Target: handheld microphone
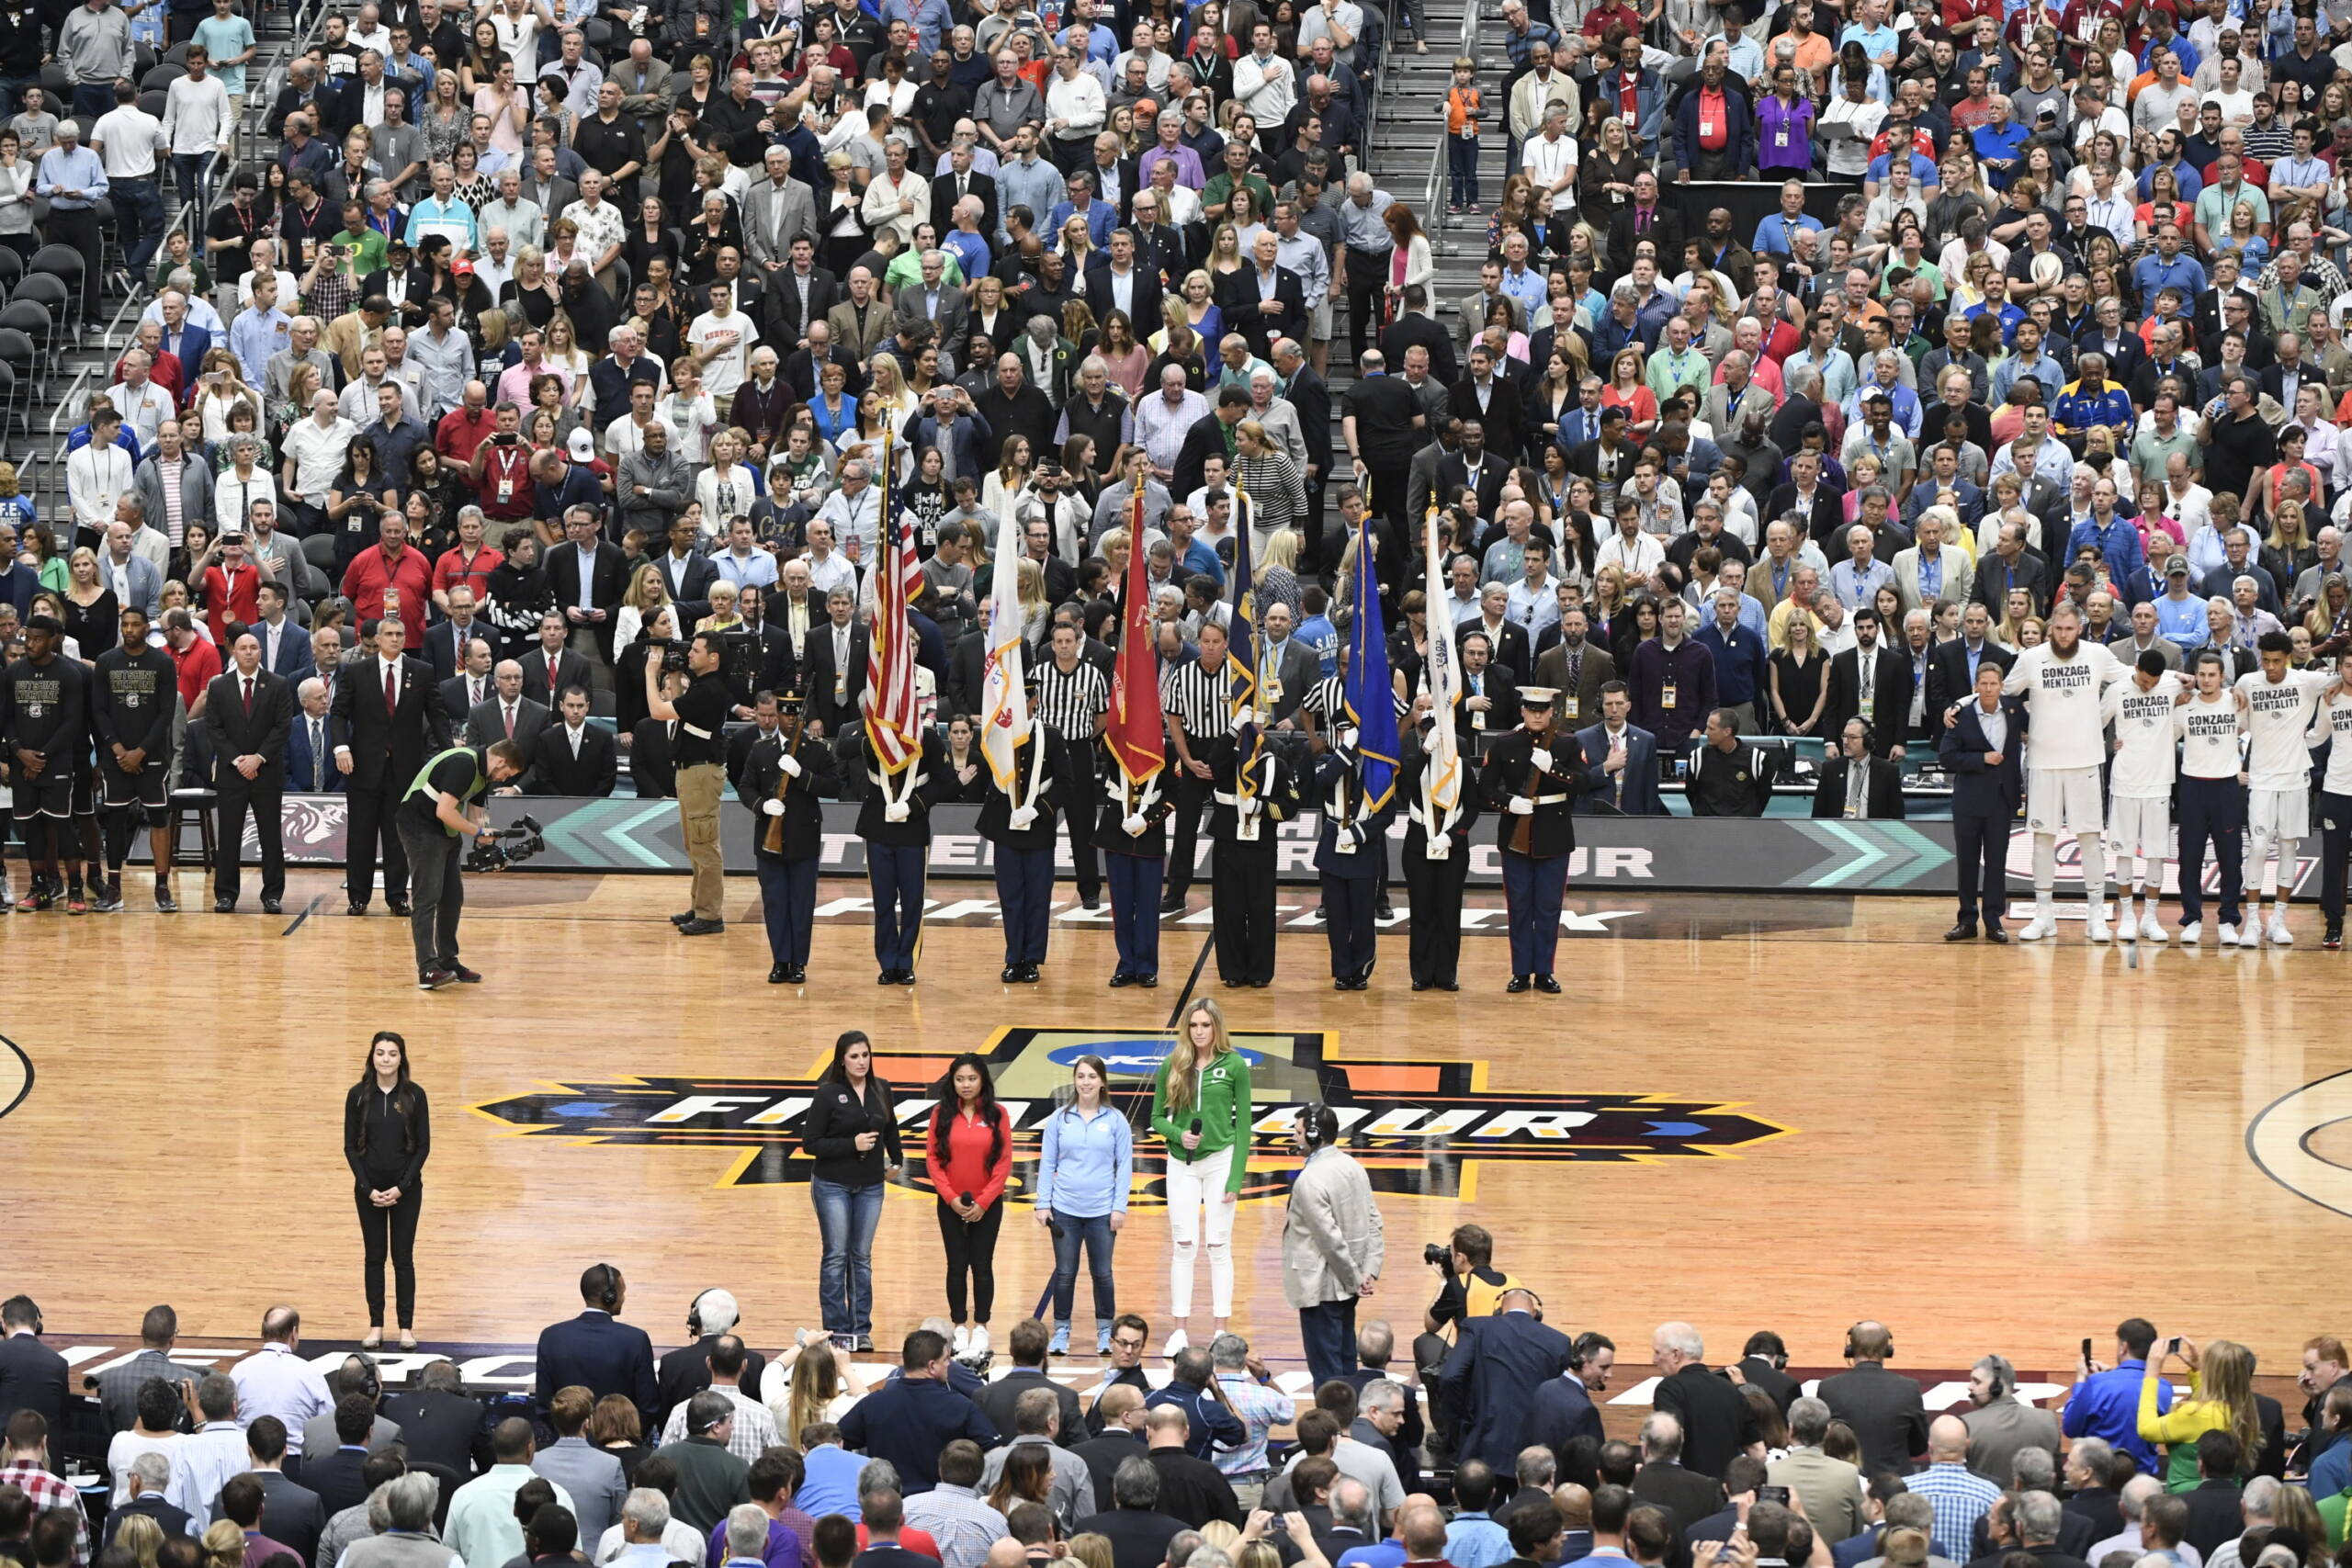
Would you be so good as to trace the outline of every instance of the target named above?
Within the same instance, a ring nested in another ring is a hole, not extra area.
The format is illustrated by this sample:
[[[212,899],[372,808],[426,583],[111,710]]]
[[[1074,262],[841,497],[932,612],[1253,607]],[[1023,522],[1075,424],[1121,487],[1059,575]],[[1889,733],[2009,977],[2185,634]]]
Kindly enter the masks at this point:
[[[1203,1119],[1196,1115],[1191,1122],[1189,1130],[1197,1135],[1203,1131],[1204,1125]]]

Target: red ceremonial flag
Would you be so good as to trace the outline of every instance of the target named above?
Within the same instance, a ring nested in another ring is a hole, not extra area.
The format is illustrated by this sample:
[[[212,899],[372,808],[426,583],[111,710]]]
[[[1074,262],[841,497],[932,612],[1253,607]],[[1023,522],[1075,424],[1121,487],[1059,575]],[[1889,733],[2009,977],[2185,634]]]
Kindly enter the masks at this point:
[[[1129,547],[1124,591],[1123,616],[1104,735],[1129,783],[1139,783],[1161,770],[1164,761],[1163,721],[1143,544],[1143,495],[1136,493],[1128,530]]]

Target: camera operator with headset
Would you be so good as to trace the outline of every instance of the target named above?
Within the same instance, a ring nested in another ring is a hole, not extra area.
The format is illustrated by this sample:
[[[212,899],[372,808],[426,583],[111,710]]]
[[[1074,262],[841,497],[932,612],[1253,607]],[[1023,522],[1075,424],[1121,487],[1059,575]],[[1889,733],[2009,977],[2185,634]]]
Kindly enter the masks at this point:
[[[673,704],[660,690],[664,661],[649,658],[645,662],[646,705],[650,718],[680,724],[673,749],[676,790],[684,840],[693,872],[693,907],[686,913],[671,917],[681,934],[694,937],[723,931],[723,870],[719,837],[720,801],[725,781],[723,729],[733,702],[725,675],[726,642],[721,635],[703,631],[695,635],[684,655],[691,683]]]
[[[1373,1294],[1385,1260],[1384,1223],[1363,1168],[1338,1145],[1339,1118],[1326,1104],[1302,1106],[1294,1122],[1294,1138],[1306,1159],[1294,1179],[1285,1211],[1283,1245],[1285,1297],[1297,1311],[1313,1384],[1344,1377],[1354,1362],[1357,1300]]]
[[[438,989],[458,982],[478,983],[481,976],[458,963],[457,932],[464,904],[459,849],[469,841],[495,842],[499,833],[489,825],[487,808],[479,804],[491,786],[518,777],[526,765],[520,747],[503,739],[486,748],[455,747],[437,753],[419,771],[400,804],[396,827],[410,861],[412,936],[418,965],[420,989]]]
[[[1492,1268],[1493,1237],[1487,1230],[1472,1223],[1457,1226],[1446,1245],[1430,1244],[1423,1248],[1423,1262],[1442,1271],[1445,1279],[1435,1300],[1425,1309],[1424,1332],[1413,1341],[1415,1366],[1430,1401],[1430,1427],[1434,1441],[1449,1443],[1456,1428],[1455,1413],[1449,1409],[1438,1375],[1458,1338],[1461,1320],[1494,1315],[1504,1292],[1519,1286],[1517,1280]]]

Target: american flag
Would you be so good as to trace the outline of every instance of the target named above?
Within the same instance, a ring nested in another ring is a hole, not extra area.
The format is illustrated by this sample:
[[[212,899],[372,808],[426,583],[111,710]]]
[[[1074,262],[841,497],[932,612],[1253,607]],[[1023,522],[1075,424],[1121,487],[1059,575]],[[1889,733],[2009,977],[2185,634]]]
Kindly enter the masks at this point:
[[[888,774],[900,773],[922,756],[922,724],[916,687],[917,652],[907,609],[922,584],[921,568],[914,548],[911,515],[894,516],[888,491],[891,457],[887,438],[879,468],[882,498],[879,513],[886,536],[875,566],[875,597],[869,645],[869,676],[861,701],[862,715],[875,752]]]

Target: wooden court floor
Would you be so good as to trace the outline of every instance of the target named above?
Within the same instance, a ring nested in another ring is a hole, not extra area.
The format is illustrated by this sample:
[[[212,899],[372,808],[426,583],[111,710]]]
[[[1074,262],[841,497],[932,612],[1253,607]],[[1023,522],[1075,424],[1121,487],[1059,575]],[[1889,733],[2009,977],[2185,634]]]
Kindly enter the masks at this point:
[[[1553,1322],[1612,1334],[1637,1368],[1657,1322],[1688,1316],[1718,1352],[1761,1325],[1781,1330],[1800,1365],[1834,1365],[1846,1325],[1869,1315],[1894,1325],[1902,1362],[1952,1369],[1992,1348],[2052,1369],[2127,1314],[2253,1345],[2267,1372],[2290,1371],[2308,1334],[2352,1330],[2329,1270],[2287,1264],[2338,1249],[2351,1231],[2352,960],[2319,952],[2308,908],[2292,953],[2088,949],[2072,928],[2052,947],[1945,946],[1943,900],[1629,897],[1572,899],[1559,998],[1506,996],[1502,938],[1466,934],[1461,994],[1408,993],[1402,931],[1386,936],[1371,992],[1333,994],[1318,931],[1286,933],[1272,990],[1224,991],[1208,965],[1196,983],[1253,1037],[1316,1040],[1374,1113],[1404,1121],[1442,1100],[1461,1124],[1595,1110],[1590,1126],[1486,1157],[1469,1129],[1439,1155],[1381,1157],[1389,1266],[1374,1307],[1414,1322],[1436,1284],[1419,1250],[1474,1218],[1501,1237],[1501,1261],[1539,1287]],[[615,1110],[717,1093],[753,1119],[808,1076],[841,1029],[865,1028],[888,1055],[931,1063],[1007,1038],[1149,1055],[1208,940],[1204,923],[1167,923],[1159,989],[1109,991],[1110,933],[1057,924],[1042,987],[1001,987],[999,936],[972,908],[928,930],[918,988],[876,988],[857,883],[829,884],[808,987],[770,987],[752,884],[731,879],[725,936],[686,942],[666,926],[684,880],[526,874],[469,879],[464,953],[487,983],[432,995],[414,989],[404,921],[344,917],[336,873],[295,873],[283,918],[206,913],[11,916],[0,927],[10,979],[0,998],[0,1134],[9,1239],[0,1292],[33,1293],[52,1332],[125,1335],[153,1301],[175,1303],[186,1335],[250,1337],[271,1302],[297,1303],[313,1338],[355,1337],[366,1322],[339,1107],[373,1028],[404,1032],[433,1104],[419,1330],[429,1340],[526,1345],[547,1321],[574,1313],[580,1269],[609,1259],[629,1277],[629,1315],[669,1345],[700,1288],[731,1287],[756,1344],[814,1323],[815,1224],[766,1126],[682,1142],[642,1124],[598,1143]],[[877,1333],[889,1339],[944,1299],[932,1202],[910,1191],[887,1205],[877,1248]],[[1273,1356],[1297,1355],[1296,1323],[1281,1300],[1278,1194],[1241,1208],[1238,1326]],[[1165,1320],[1165,1215],[1141,1206],[1119,1241],[1121,1304]],[[999,1251],[999,1331],[1030,1309],[1050,1264],[1046,1232],[1017,1213]],[[1001,1080],[1007,1098],[1035,1096],[1068,1071],[1035,1052]]]

